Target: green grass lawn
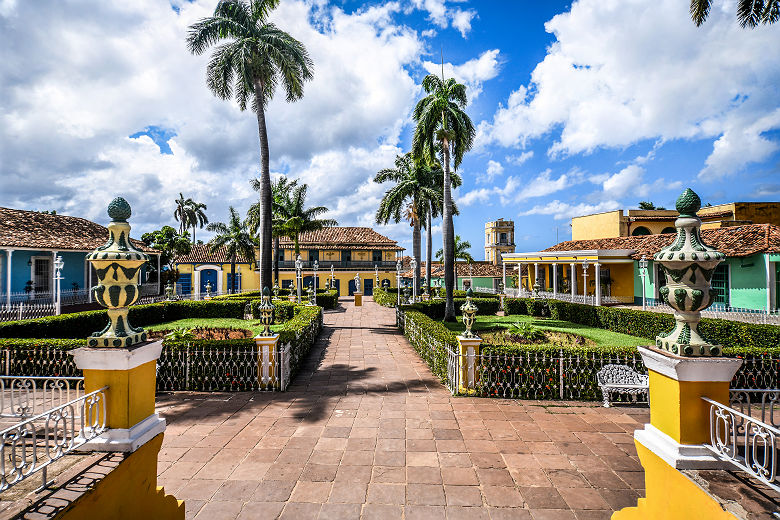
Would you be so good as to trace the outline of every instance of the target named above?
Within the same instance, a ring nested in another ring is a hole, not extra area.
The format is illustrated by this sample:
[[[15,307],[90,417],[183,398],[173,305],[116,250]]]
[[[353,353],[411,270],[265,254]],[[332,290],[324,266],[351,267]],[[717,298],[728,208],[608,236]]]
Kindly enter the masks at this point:
[[[506,328],[517,322],[524,322],[540,329],[545,330],[575,334],[582,336],[593,341],[599,346],[635,346],[651,344],[651,340],[582,325],[566,321],[537,318],[525,315],[512,315],[508,316],[476,316],[476,320],[472,330],[476,331],[500,328]],[[447,328],[457,333],[463,332],[465,328],[462,322],[443,322]]]
[[[157,324],[145,327],[149,331],[160,330],[187,329],[198,327],[225,328],[243,329],[250,330],[254,334],[261,332],[263,328],[259,319],[246,320],[231,318],[189,318],[163,323]],[[278,331],[283,325],[271,325],[271,331]]]

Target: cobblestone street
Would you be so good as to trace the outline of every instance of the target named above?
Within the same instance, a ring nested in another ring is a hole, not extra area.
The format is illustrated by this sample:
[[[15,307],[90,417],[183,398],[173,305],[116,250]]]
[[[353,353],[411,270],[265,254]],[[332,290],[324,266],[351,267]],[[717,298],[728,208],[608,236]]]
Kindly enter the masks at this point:
[[[343,298],[339,310],[325,312],[325,328],[287,393],[158,394],[158,411],[169,421],[159,461],[160,486],[186,502],[188,518],[207,519],[401,519],[607,519],[615,509],[634,504],[643,493],[644,476],[633,446],[632,432],[650,419],[647,408],[602,408],[599,403],[520,401],[454,397],[433,375],[395,326],[394,310],[378,306],[368,298],[363,307],[355,307],[351,298]]]

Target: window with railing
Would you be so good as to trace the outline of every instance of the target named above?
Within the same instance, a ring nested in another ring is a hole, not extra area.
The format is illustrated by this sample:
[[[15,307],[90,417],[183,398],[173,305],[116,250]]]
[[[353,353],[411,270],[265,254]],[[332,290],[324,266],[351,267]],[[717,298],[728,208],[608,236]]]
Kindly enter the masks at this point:
[[[727,264],[721,264],[716,267],[712,280],[712,288],[716,290],[717,294],[714,303],[728,306],[730,301],[729,288],[730,285],[729,280],[729,269]]]

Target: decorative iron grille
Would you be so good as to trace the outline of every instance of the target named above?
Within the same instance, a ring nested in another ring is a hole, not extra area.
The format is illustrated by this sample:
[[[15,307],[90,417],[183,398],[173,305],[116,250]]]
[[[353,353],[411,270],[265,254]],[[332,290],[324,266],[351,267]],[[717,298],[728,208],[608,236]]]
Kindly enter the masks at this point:
[[[84,393],[84,380],[80,377],[72,377],[0,376],[0,417],[10,417],[27,418],[35,415],[40,411],[55,408],[73,400]]]

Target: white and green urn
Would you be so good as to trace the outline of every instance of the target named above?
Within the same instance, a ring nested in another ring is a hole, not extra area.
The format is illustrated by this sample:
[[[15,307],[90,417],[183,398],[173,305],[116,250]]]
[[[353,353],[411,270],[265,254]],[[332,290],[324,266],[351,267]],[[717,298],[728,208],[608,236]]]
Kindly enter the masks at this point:
[[[702,311],[712,304],[718,293],[710,286],[713,274],[718,264],[725,259],[725,255],[708,246],[702,241],[700,233],[701,220],[695,215],[701,207],[701,200],[697,194],[688,187],[676,201],[676,209],[680,214],[675,223],[677,236],[674,242],[654,255],[654,260],[662,266],[665,274],[666,285],[658,290],[661,298],[673,308],[676,324],[674,331],[656,336],[656,347],[681,356],[720,356],[722,352],[721,346],[709,344],[699,333],[698,326]]]
[[[99,285],[93,288],[93,296],[98,303],[107,308],[109,323],[102,331],[93,333],[87,340],[90,347],[128,347],[134,344],[146,341],[147,335],[143,329],[132,327],[128,321],[129,306],[136,302],[140,294],[139,280],[141,268],[149,259],[148,255],[134,248],[130,240],[130,226],[127,221],[131,214],[131,207],[125,199],[117,197],[108,205],[108,214],[112,220],[108,226],[110,240],[87,256],[87,260],[91,262],[97,274]]]

